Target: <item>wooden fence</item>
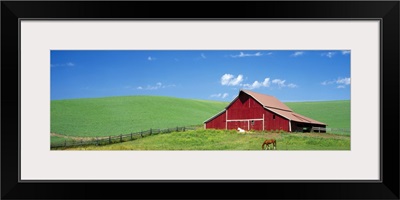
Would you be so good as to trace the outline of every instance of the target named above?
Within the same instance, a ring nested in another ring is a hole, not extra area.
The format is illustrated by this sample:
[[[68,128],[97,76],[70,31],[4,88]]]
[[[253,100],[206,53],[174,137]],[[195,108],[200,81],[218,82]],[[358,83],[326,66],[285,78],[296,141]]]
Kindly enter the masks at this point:
[[[339,134],[350,134],[350,132],[351,132],[349,128],[326,128],[326,132],[330,133]]]
[[[57,142],[51,143],[51,149],[58,148],[75,147],[79,146],[94,145],[104,145],[123,142],[130,141],[145,137],[152,135],[163,134],[174,132],[184,132],[187,130],[194,130],[197,128],[195,127],[173,127],[175,128],[159,129],[151,129],[143,131],[133,133],[116,135],[112,136],[104,137],[98,137],[87,140],[75,140],[71,139],[67,140],[66,138],[63,142]]]

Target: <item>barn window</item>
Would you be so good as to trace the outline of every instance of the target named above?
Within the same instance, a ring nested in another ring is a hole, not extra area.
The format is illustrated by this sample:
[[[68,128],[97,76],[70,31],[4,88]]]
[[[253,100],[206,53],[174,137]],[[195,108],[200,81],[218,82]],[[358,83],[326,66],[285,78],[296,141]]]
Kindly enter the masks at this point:
[[[273,119],[275,120],[275,115],[273,115]]]
[[[254,120],[251,120],[251,124],[253,127],[254,123]]]

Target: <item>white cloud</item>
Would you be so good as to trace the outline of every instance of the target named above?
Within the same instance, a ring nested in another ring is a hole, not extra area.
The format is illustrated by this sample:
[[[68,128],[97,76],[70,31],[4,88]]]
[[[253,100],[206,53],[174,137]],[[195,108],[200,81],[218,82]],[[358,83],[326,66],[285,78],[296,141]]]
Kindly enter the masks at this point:
[[[327,85],[335,83],[335,81],[325,81],[320,84],[324,85]]]
[[[210,97],[217,98],[222,98],[223,99],[229,96],[229,94],[227,93],[217,93],[219,94],[214,94],[210,95]]]
[[[337,53],[333,52],[328,52],[326,53],[322,53],[321,56],[325,56],[331,58]]]
[[[154,57],[149,56],[147,59],[147,60],[152,61],[157,59]]]
[[[262,85],[263,87],[263,84],[257,81],[254,81],[253,84],[243,84],[244,89],[256,89],[261,87]]]
[[[291,83],[287,85],[287,87],[292,88],[294,88],[299,87],[295,84],[293,84]]]
[[[255,81],[251,84],[244,84],[242,85],[244,89],[256,89],[262,87],[269,87],[270,85],[270,78],[265,78],[263,82]]]
[[[264,87],[269,87],[270,85],[270,78],[265,78],[262,84]]]
[[[235,55],[231,55],[232,58],[237,58],[248,57],[252,57],[256,56],[256,57],[264,55],[260,52],[258,52],[253,54],[249,54],[241,52],[239,53],[241,54]]]
[[[221,83],[222,85],[235,86],[240,84],[243,80],[243,75],[239,74],[235,79],[235,76],[231,74],[224,74],[221,78]]]
[[[293,57],[295,57],[300,56],[304,54],[305,53],[301,51],[297,51],[299,52],[296,52],[290,55]]]
[[[206,55],[205,57],[204,53],[201,53],[201,57],[204,59],[206,59]]]
[[[336,80],[330,81],[325,81],[320,84],[326,86],[324,85],[336,84],[338,85],[337,88],[345,88],[346,85],[350,85],[351,83],[351,79],[348,77],[344,77],[346,78],[337,78]]]
[[[175,86],[174,84],[169,85],[165,85],[160,82],[159,82],[154,85],[147,85],[146,87],[138,86],[137,89],[140,90],[154,90],[166,88],[172,87],[176,87]]]
[[[342,55],[350,54],[352,52],[349,50],[343,50],[342,53]]]
[[[242,83],[244,79],[243,80],[243,75],[239,74],[236,78],[234,75],[230,74],[224,74],[221,78],[221,85],[234,86],[239,86],[243,88],[244,89],[257,89],[263,87],[271,87],[271,83],[272,84],[276,85],[281,88],[282,87],[294,88],[298,87],[296,84],[290,83],[286,85],[286,80],[276,79],[272,80],[268,77],[266,78],[262,81],[255,80],[254,82],[250,83]]]
[[[55,64],[51,64],[51,67],[71,67],[75,66],[75,64],[71,62],[66,62],[68,63],[61,63]]]
[[[338,78],[336,81],[337,84],[342,84],[349,85],[350,83],[350,78]]]
[[[65,65],[70,66],[75,66],[75,64],[71,62],[69,62]]]
[[[287,80],[275,79],[271,81],[273,82],[271,83],[276,84],[280,87],[285,87],[285,85],[286,87],[285,82]]]

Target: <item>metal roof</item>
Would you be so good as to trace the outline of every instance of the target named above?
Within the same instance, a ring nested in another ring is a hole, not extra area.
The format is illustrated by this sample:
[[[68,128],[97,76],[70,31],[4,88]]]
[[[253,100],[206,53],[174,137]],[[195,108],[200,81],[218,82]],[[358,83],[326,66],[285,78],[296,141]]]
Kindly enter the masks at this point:
[[[241,90],[241,92],[243,92],[251,96],[256,100],[262,105],[265,107],[270,108],[280,109],[281,110],[292,111],[290,108],[273,96],[262,94],[247,90]],[[239,94],[240,96],[240,91]]]
[[[269,108],[265,108],[270,111],[277,114],[289,120],[304,123],[309,123],[313,124],[326,125],[326,124],[312,119],[299,114],[292,111],[288,111],[277,109]]]

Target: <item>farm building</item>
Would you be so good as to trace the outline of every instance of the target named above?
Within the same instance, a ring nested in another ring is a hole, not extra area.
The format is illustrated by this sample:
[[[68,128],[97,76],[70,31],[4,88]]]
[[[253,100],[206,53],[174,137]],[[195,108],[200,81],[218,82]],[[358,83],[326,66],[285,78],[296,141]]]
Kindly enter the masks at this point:
[[[240,90],[239,95],[222,111],[218,113],[204,122],[205,129],[236,129],[240,128],[246,130],[264,130],[268,131],[273,130],[282,130],[288,132],[303,132],[305,129],[309,131],[313,128],[326,128],[326,124],[317,121],[294,112],[287,106],[280,101],[275,97],[246,90]]]

